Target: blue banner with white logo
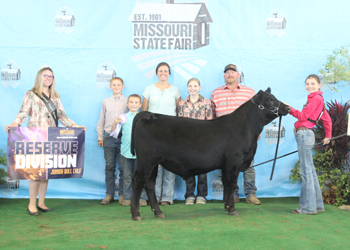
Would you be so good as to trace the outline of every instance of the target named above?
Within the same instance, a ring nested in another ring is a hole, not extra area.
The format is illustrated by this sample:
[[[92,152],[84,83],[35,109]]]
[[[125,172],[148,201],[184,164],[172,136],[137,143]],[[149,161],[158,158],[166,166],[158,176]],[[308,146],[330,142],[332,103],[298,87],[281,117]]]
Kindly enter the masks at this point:
[[[209,0],[136,0],[132,1],[108,0],[86,2],[82,0],[36,1],[15,0],[1,2],[0,15],[0,41],[1,88],[0,150],[7,151],[7,135],[3,128],[12,123],[20,108],[26,91],[32,88],[38,70],[44,65],[50,66],[54,72],[58,92],[67,115],[77,124],[86,126],[84,177],[77,179],[59,179],[50,181],[47,197],[98,199],[105,197],[105,162],[103,148],[99,147],[96,129],[101,110],[102,100],[112,95],[109,85],[110,79],[117,76],[124,80],[123,95],[142,94],[146,87],[159,81],[154,70],[158,63],[164,61],[170,64],[172,75],[168,78],[169,83],[179,88],[182,100],[187,97],[187,81],[195,76],[201,83],[201,95],[209,99],[212,91],[225,84],[223,74],[224,67],[231,63],[236,64],[240,75],[239,82],[252,88],[257,92],[269,88],[278,99],[300,110],[306,101],[305,78],[311,74],[318,74],[331,51],[350,42],[348,10],[350,2],[345,0],[331,2],[324,0],[297,1]],[[257,197],[274,197],[299,196],[301,186],[289,184],[290,171],[298,160],[298,155],[294,154],[277,160],[273,181],[269,180],[273,162],[256,167]],[[256,164],[273,158],[277,142],[278,124],[276,120],[264,127],[255,157]],[[297,149],[293,131],[295,118],[287,116],[282,118],[282,125],[279,156]],[[0,189],[0,198],[19,198],[28,197],[28,180],[14,181],[10,179]],[[208,173],[208,199],[222,199],[223,190],[220,170]],[[336,100],[348,101],[350,89],[339,82],[337,93],[323,86],[325,101]],[[176,176],[174,199],[183,200],[186,188],[184,180]],[[238,181],[241,197],[245,197],[242,173]],[[118,172],[116,182],[116,199],[118,199]]]

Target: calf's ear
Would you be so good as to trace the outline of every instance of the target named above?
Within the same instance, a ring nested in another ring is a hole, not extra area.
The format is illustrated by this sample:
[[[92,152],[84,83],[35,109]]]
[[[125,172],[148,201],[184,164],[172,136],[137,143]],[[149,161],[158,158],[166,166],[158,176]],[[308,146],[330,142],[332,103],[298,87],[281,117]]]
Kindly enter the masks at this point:
[[[271,94],[271,90],[269,86],[265,92],[269,93],[270,94]]]

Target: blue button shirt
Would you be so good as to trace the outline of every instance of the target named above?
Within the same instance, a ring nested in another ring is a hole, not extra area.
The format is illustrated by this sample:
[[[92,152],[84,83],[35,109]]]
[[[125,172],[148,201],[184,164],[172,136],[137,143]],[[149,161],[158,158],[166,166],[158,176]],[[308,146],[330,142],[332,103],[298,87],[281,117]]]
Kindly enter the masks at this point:
[[[127,118],[127,122],[122,125],[122,129],[121,148],[121,156],[122,154],[125,158],[132,159],[136,159],[136,154],[134,157],[131,153],[130,146],[131,148],[131,142],[132,126],[134,118],[136,114],[132,113],[133,112],[129,112],[127,113],[126,114]]]

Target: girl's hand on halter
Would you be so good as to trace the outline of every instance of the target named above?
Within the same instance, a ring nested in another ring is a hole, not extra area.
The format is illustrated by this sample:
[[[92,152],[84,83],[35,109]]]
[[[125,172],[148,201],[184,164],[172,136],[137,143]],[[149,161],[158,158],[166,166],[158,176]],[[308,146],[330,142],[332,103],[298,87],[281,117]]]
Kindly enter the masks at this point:
[[[324,138],[323,141],[324,142],[323,145],[329,144],[330,142],[330,138]]]

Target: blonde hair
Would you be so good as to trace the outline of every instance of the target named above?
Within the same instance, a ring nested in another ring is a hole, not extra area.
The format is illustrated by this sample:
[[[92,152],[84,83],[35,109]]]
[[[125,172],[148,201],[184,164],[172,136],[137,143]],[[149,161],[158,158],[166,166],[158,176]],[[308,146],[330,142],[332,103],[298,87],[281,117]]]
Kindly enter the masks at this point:
[[[54,74],[51,68],[49,67],[44,67],[39,70],[36,76],[36,77],[32,91],[36,93],[41,97],[43,97],[42,92],[43,94],[43,76],[45,71],[47,70],[51,71],[54,77]],[[50,95],[56,98],[59,98],[60,96],[56,90],[56,85],[55,78],[52,79],[52,83],[49,87],[49,91]]]
[[[192,78],[188,80],[187,87],[188,85],[191,81],[194,81],[198,83],[199,85],[199,87],[200,85],[201,87],[200,82],[197,78]]]

